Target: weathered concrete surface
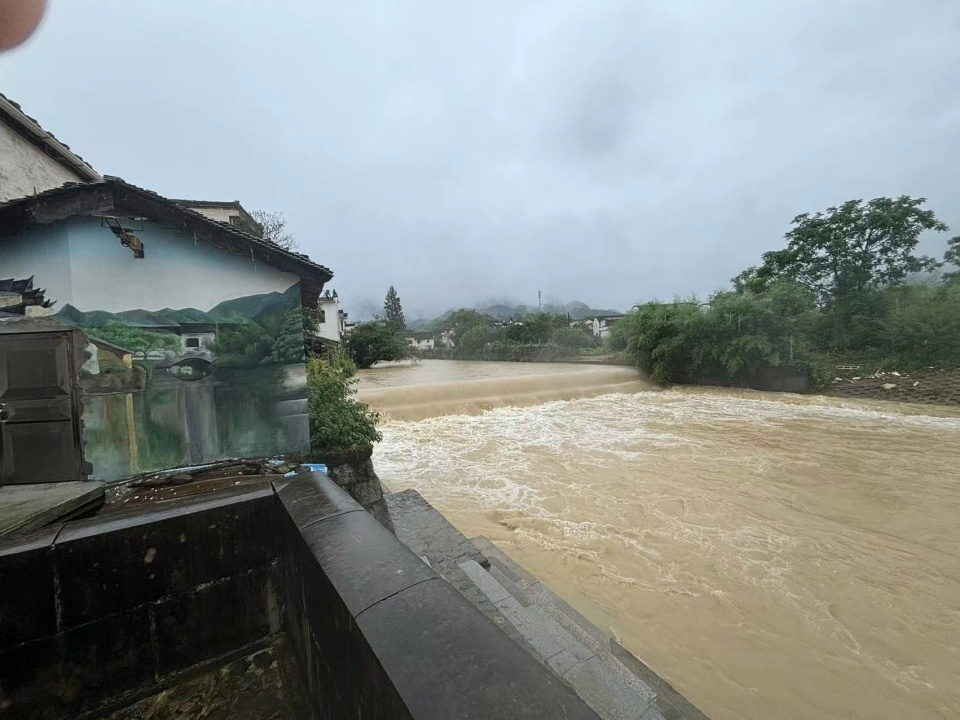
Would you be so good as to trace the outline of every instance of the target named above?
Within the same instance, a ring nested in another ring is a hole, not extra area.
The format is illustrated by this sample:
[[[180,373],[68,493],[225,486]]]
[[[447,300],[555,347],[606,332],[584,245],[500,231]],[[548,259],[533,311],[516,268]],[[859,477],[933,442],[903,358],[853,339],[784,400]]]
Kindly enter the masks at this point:
[[[478,549],[423,498],[414,489],[387,495],[385,500],[394,524],[396,535],[401,541],[490,618],[501,627],[505,627],[503,616],[460,567],[465,561],[473,561],[483,567],[489,566],[488,561]]]
[[[394,522],[398,538],[419,556],[427,558],[438,572],[455,567],[468,560],[474,560],[483,567],[489,566],[488,561],[473,543],[459,532],[443,515],[436,510],[415,490],[407,490],[386,496],[386,503]]]
[[[546,665],[542,657],[487,596],[471,579],[461,567],[462,563],[471,561],[484,568],[489,567],[489,562],[482,552],[453,526],[449,521],[414,490],[406,490],[385,497],[399,539],[502,630],[532,657],[540,663]]]
[[[521,605],[527,605],[526,613],[538,609],[563,629],[567,634],[557,633],[555,627],[547,625],[540,627],[528,621],[528,615],[517,613],[515,620],[529,633],[542,632],[544,626],[552,628],[550,639],[560,638],[567,643],[572,636],[574,643],[553,655],[548,662],[549,666],[564,677],[603,718],[625,718],[638,717],[644,720],[707,720],[706,716],[640,660],[625,649],[487,539],[480,537],[472,540],[490,561],[489,575]],[[480,577],[483,586],[502,596],[489,579]],[[542,639],[539,643],[545,652],[552,652],[557,647]],[[583,661],[583,649],[592,654]],[[479,575],[481,568],[472,568],[472,574]],[[652,699],[643,710],[645,697]]]
[[[79,512],[95,509],[104,500],[104,485],[97,481],[77,482],[51,483],[0,486],[0,535],[31,532],[57,521],[71,518]]]
[[[274,525],[275,497],[269,484],[262,490],[225,490],[213,497],[194,498],[129,516],[115,516],[74,521],[13,539],[0,539],[0,635],[0,716],[56,720],[100,713],[180,679],[184,670],[229,657],[277,634],[281,628],[279,590],[282,571],[278,564]]]
[[[578,718],[596,720],[596,714],[564,683],[494,628],[469,602],[372,517],[328,477],[319,473],[276,481],[282,551],[286,629],[300,667],[306,669],[306,690],[320,718],[476,718]]]
[[[201,674],[184,680],[169,688],[142,699],[105,716],[106,720],[182,720],[189,718],[212,720],[307,720],[313,716],[286,638],[282,636],[267,647],[230,662],[211,668]]]
[[[562,618],[547,605],[535,603],[524,607],[512,593],[520,594],[516,587],[509,590],[477,564],[469,561],[462,567],[545,660],[551,669],[566,680],[587,703],[605,720],[634,719],[652,720],[657,715],[648,713],[658,695],[647,685],[634,676],[614,658],[608,650],[594,641],[592,637],[579,633],[579,638],[574,636],[572,623],[561,624]]]
[[[329,451],[311,452],[306,461],[326,464],[328,471],[328,476],[349,493],[351,497],[379,521],[387,529],[394,533],[394,528],[388,508],[384,500],[382,485],[375,471],[372,460],[373,446],[365,446],[337,452]]]

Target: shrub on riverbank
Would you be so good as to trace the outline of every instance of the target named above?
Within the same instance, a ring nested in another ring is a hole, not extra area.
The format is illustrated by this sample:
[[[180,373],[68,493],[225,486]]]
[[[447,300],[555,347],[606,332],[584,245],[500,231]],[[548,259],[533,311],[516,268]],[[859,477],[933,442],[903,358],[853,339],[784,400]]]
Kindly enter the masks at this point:
[[[915,253],[920,233],[948,229],[929,211],[921,209],[925,200],[903,196],[895,199],[879,198],[868,202],[852,201],[820,213],[795,217],[786,249],[764,253],[762,266],[749,268],[733,279],[733,290],[718,291],[704,304],[693,298],[640,304],[613,328],[606,342],[609,350],[625,350],[658,383],[712,381],[746,385],[776,369],[806,376],[813,388],[832,380],[831,359],[852,356],[889,369],[909,370],[924,367],[960,367],[960,278],[956,272],[939,276],[934,272],[943,264]],[[943,259],[948,265],[960,261],[959,242],[955,237]]]
[[[355,398],[356,391],[352,385],[357,381],[348,378],[342,365],[333,365],[326,360],[316,357],[309,359],[307,366],[308,406],[311,450],[341,450],[355,446],[369,445],[381,441],[382,435],[376,428],[381,416],[377,412]]]

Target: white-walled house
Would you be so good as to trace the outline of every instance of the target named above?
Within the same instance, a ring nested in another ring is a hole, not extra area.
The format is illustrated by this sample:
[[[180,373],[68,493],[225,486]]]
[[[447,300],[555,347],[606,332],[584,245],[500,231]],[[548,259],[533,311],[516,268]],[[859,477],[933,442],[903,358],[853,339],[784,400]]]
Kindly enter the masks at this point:
[[[263,237],[264,228],[242,206],[238,201],[214,201],[179,199],[174,199],[173,201],[218,222],[226,224],[258,237]]]
[[[318,313],[317,333],[321,338],[337,343],[341,343],[346,332],[347,314],[341,309],[338,295],[334,289],[332,295],[328,290],[319,298],[317,303]]]
[[[21,197],[33,195],[70,183],[100,182],[103,178],[93,168],[50,133],[43,129],[36,120],[25,114],[17,104],[0,94],[0,203]]]
[[[84,362],[70,392],[82,395],[72,427],[82,427],[83,449],[95,480],[115,480],[142,472],[236,457],[257,457],[304,451],[309,447],[302,310],[314,311],[332,272],[310,259],[108,175],[100,182],[68,185],[0,204],[0,273],[10,277],[22,305],[47,311],[42,320],[56,327],[80,330],[96,350],[96,359]],[[0,319],[10,334],[18,318]],[[44,436],[51,447],[57,437],[53,428]],[[23,428],[4,428],[8,435]],[[30,433],[47,432],[31,426]]]
[[[431,351],[435,349],[435,343],[434,334],[430,332],[410,332],[405,335],[405,339],[409,347],[422,351],[424,350]]]
[[[594,316],[591,322],[591,326],[592,334],[597,338],[605,338],[609,333],[611,327],[617,322],[626,316],[622,314],[614,315],[600,315]]]

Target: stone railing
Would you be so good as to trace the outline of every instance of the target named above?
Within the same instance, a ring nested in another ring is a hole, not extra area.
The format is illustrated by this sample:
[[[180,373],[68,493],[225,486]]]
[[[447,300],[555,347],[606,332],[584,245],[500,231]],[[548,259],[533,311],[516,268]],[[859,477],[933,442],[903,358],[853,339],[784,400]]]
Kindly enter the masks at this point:
[[[140,513],[75,521],[0,545],[0,717],[51,719],[103,715],[258,648],[285,632],[317,718],[596,718],[595,714],[565,685],[497,628],[328,477],[315,472],[281,480],[254,490],[238,488]]]

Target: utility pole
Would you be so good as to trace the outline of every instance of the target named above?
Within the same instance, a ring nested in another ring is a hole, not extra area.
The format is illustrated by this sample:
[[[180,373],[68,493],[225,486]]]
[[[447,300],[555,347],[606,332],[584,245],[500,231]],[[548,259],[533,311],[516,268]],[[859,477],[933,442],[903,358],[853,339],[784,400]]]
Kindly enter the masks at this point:
[[[542,291],[538,291],[538,312],[542,312]]]

